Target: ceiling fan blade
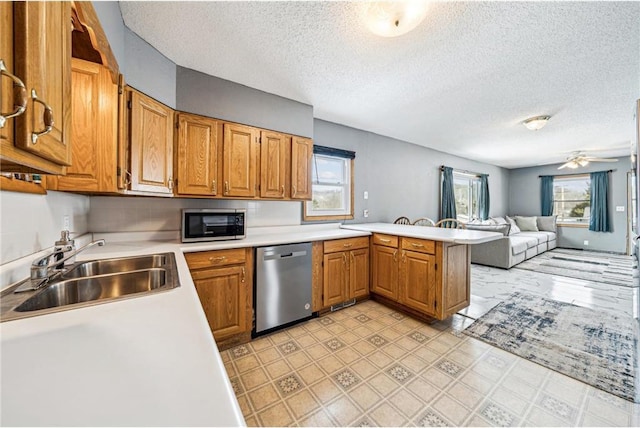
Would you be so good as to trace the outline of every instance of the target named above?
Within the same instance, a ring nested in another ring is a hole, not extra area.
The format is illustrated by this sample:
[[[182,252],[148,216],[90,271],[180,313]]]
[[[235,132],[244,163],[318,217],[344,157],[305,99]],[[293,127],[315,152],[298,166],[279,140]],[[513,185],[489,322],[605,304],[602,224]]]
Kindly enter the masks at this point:
[[[618,160],[619,159],[613,158],[595,158],[587,157],[585,159],[591,162],[617,162]]]
[[[571,161],[565,163],[559,167],[558,166],[558,170],[563,169],[567,167],[571,164]]]

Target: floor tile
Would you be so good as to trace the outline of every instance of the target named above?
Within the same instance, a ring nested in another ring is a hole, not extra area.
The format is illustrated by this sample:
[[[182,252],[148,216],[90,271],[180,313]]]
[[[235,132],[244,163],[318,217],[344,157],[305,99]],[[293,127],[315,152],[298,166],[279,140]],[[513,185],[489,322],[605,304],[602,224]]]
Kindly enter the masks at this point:
[[[454,426],[451,422],[447,421],[444,417],[437,412],[432,409],[427,410],[422,412],[420,416],[416,420],[415,425],[421,427],[439,427]]]
[[[448,395],[444,395],[432,402],[431,407],[452,422],[458,426],[470,415],[471,411],[455,400]]]
[[[510,426],[514,425],[517,420],[515,416],[510,412],[499,405],[491,401],[487,401],[486,403],[482,405],[480,410],[480,414],[494,426],[499,426],[503,427]]]
[[[275,388],[272,384],[268,384],[247,393],[251,402],[252,407],[256,411],[260,411],[268,406],[277,402],[281,399]]]
[[[338,396],[342,394],[338,386],[332,381],[328,378],[326,378],[309,387],[311,391],[322,403],[326,403],[330,401]]]
[[[372,410],[367,414],[378,426],[397,426],[406,425],[407,419],[400,413],[389,404],[386,402],[382,402],[379,406]]]
[[[325,410],[321,409],[304,418],[300,420],[299,424],[300,426],[315,427],[319,427],[334,426],[336,425]]]
[[[361,385],[356,386],[350,393],[350,395],[356,404],[360,406],[365,412],[381,401],[382,401],[382,397],[375,390],[365,383]]]
[[[263,368],[259,367],[246,373],[241,379],[245,390],[250,391],[271,381]]]
[[[262,426],[287,426],[293,423],[294,420],[286,406],[280,402],[273,406],[258,413],[258,420],[261,422]]]
[[[360,411],[347,396],[342,396],[327,406],[327,410],[340,425],[345,426],[349,425],[362,415]]]
[[[300,419],[310,414],[318,409],[321,405],[311,393],[308,389],[304,389],[296,393],[286,397],[285,401],[296,419]]]
[[[401,389],[386,400],[390,403],[397,409],[405,416],[409,419],[413,418],[423,407],[423,402],[415,397],[413,394],[404,389]]]
[[[316,364],[311,364],[297,371],[297,375],[298,374],[305,384],[310,385],[314,383],[319,380],[324,379],[326,375]]]

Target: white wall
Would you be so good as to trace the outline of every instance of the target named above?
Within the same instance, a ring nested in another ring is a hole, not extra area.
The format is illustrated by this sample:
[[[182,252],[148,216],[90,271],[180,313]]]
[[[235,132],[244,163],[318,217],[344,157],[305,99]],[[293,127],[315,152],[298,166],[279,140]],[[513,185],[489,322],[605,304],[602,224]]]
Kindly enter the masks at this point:
[[[38,195],[4,191],[0,191],[0,264],[6,263],[53,246],[55,241],[59,239],[60,232],[63,228],[63,219],[65,215],[69,216],[72,237],[82,235],[88,231],[87,222],[90,202],[89,197],[75,194],[51,191],[46,195]]]
[[[91,208],[88,221],[89,230],[102,233],[117,232],[180,231],[180,213],[182,208],[239,208],[247,210],[247,227],[295,225],[299,225],[301,220],[301,202],[295,202],[192,199],[138,197],[125,197],[93,196],[91,200]]]

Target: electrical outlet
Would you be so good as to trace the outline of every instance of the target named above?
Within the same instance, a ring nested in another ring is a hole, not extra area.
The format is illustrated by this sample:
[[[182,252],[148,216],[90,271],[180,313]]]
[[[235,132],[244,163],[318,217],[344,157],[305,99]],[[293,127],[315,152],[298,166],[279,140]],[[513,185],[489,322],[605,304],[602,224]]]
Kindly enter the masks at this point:
[[[64,215],[63,218],[63,230],[70,230],[70,216],[68,215]]]
[[[366,201],[367,200],[369,196],[368,191],[364,191],[363,197]]]
[[[588,240],[584,240],[583,243],[586,247],[587,246],[589,245],[589,241]]]
[[[369,210],[365,209],[363,213],[363,215],[366,219],[369,215]]]
[[[624,206],[616,206],[616,212],[624,212],[625,208]]]

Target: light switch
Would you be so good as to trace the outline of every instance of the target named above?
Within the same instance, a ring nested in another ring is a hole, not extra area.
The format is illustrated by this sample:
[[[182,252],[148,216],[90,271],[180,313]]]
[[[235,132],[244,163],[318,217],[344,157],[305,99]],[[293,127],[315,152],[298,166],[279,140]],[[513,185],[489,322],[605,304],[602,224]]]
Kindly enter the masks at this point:
[[[625,207],[623,206],[616,206],[616,211],[619,212],[623,212],[625,211]]]
[[[363,197],[366,201],[367,200],[369,195],[368,196],[368,191],[364,191]]]

